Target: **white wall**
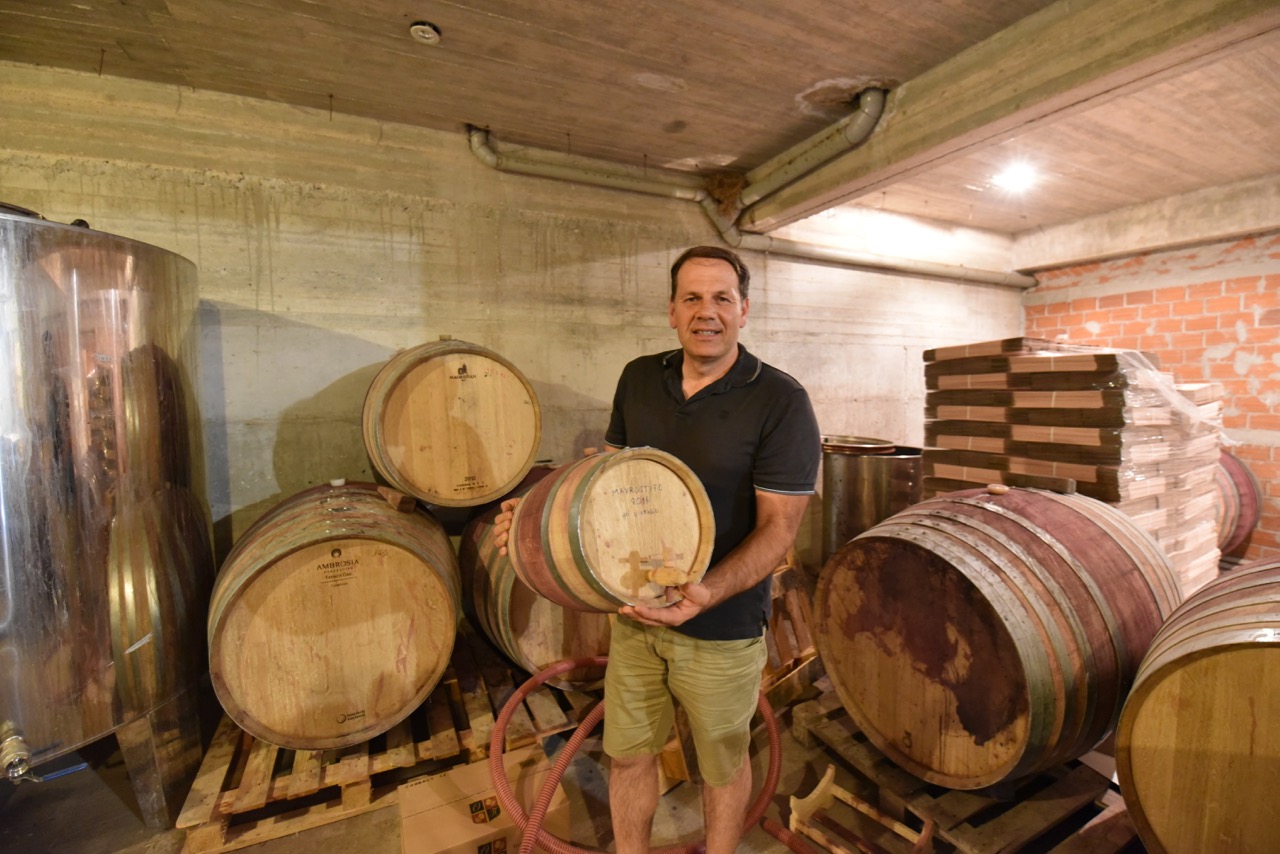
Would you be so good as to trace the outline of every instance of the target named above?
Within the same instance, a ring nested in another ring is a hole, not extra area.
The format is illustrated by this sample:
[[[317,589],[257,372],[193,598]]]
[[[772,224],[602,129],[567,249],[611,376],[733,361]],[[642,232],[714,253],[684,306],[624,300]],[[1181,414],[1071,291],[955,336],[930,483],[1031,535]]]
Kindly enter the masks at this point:
[[[209,498],[221,550],[266,508],[306,486],[337,477],[372,479],[360,432],[360,414],[367,383],[393,352],[446,334],[492,348],[519,366],[535,387],[544,413],[543,457],[562,461],[601,441],[617,371],[630,358],[675,344],[666,322],[667,267],[688,244],[717,242],[717,234],[694,204],[494,172],[470,155],[463,130],[449,134],[167,86],[0,63],[0,201],[31,208],[60,223],[83,217],[96,229],[155,244],[190,258],[199,267],[202,336],[200,385]],[[1023,323],[1019,292],[997,287],[900,277],[743,253],[755,276],[744,344],[809,387],[823,430],[917,445],[923,439],[923,348],[1018,335]],[[815,518],[806,526],[802,557],[817,539]]]

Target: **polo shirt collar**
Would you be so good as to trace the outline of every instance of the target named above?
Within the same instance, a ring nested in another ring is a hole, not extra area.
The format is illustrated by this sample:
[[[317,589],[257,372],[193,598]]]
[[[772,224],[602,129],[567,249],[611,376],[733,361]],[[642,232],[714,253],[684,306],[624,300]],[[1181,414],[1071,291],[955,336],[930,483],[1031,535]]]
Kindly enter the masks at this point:
[[[726,374],[698,392],[698,395],[723,393],[731,389],[748,385],[759,376],[762,366],[761,360],[738,343],[738,357]],[[666,353],[661,360],[665,368],[667,387],[672,390],[677,399],[683,399],[682,382],[682,370],[684,355],[682,348]]]

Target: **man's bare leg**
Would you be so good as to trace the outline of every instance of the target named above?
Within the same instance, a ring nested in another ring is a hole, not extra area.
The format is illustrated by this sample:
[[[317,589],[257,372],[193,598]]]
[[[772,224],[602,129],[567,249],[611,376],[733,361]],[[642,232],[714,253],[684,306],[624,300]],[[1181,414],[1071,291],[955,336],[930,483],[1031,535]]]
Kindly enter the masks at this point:
[[[734,778],[727,786],[715,787],[703,783],[702,797],[706,832],[706,854],[733,854],[741,838],[752,788],[752,776],[749,757],[744,757],[743,763]]]
[[[617,854],[648,854],[652,831],[652,824],[658,801],[658,765],[656,756],[651,755],[623,759],[610,757],[609,783],[609,800]]]

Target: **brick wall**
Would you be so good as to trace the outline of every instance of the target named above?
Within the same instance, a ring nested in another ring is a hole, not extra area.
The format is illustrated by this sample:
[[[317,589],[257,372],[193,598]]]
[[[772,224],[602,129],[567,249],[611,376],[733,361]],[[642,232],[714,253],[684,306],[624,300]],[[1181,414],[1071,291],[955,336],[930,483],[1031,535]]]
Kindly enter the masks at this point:
[[[1160,367],[1180,383],[1216,380],[1225,388],[1223,426],[1229,450],[1247,465],[1262,486],[1263,500],[1258,528],[1233,555],[1249,560],[1280,553],[1280,234],[1271,234],[1234,242],[1131,257],[1054,270],[1039,274],[1040,286],[1028,295],[1026,306],[1026,335],[1144,351],[1157,356]]]

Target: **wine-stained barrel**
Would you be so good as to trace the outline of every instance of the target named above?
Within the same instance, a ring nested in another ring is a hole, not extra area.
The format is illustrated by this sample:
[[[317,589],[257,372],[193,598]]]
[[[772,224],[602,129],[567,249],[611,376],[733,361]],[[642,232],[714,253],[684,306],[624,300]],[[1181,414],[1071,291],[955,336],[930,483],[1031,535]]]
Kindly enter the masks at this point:
[[[1162,622],[1180,601],[1177,581],[1165,555],[1146,533],[1112,506],[1081,496],[999,486],[940,495],[901,511],[845,544],[823,567],[815,595],[816,640],[825,665],[845,709],[887,757],[916,776],[954,789],[975,789],[1028,776],[1088,752],[1112,730],[1141,658]]]
[[[461,536],[459,561],[462,573],[464,606],[470,618],[503,653],[526,672],[535,673],[558,661],[608,655],[611,615],[601,612],[568,609],[539,594],[523,582],[515,572],[510,555],[500,555],[493,541],[493,523],[501,508],[497,504],[472,518]],[[598,687],[604,668],[585,668],[567,672],[547,682],[555,687],[577,690],[589,690]],[[510,497],[523,497],[535,483],[553,471],[553,467],[535,466]]]
[[[240,537],[221,567],[211,599],[208,628],[211,679],[222,706],[243,729],[263,741],[293,749],[337,748],[365,741],[391,728],[420,705],[441,678],[449,662],[460,614],[460,587],[457,560],[443,527],[422,508],[397,511],[373,484],[336,482],[301,492],[271,509]]]
[[[525,584],[565,608],[590,611],[615,611],[624,604],[659,605],[665,603],[665,586],[651,580],[650,572],[660,569],[690,581],[700,580],[708,567],[714,544],[714,520],[707,493],[696,475],[673,455],[648,446],[595,454],[564,465],[537,483],[524,497],[513,514],[510,552],[515,570]]]
[[[1124,800],[1146,849],[1154,854],[1216,851],[1249,854],[1275,851],[1280,832],[1280,814],[1273,801],[1280,762],[1280,602],[1280,556],[1251,562],[1206,584],[1187,599],[1161,628],[1142,662],[1116,731],[1116,769]]]
[[[1214,482],[1216,516],[1218,531],[1218,545],[1223,555],[1232,552],[1244,542],[1258,525],[1262,500],[1262,494],[1260,486],[1250,469],[1241,460],[1223,450],[1220,455]]]
[[[362,428],[366,449],[376,470],[394,487],[427,503],[447,507],[472,507],[488,503],[512,491],[532,467],[541,438],[541,412],[534,390],[522,373],[507,358],[478,345],[449,338],[400,351],[376,375],[365,397]]]

